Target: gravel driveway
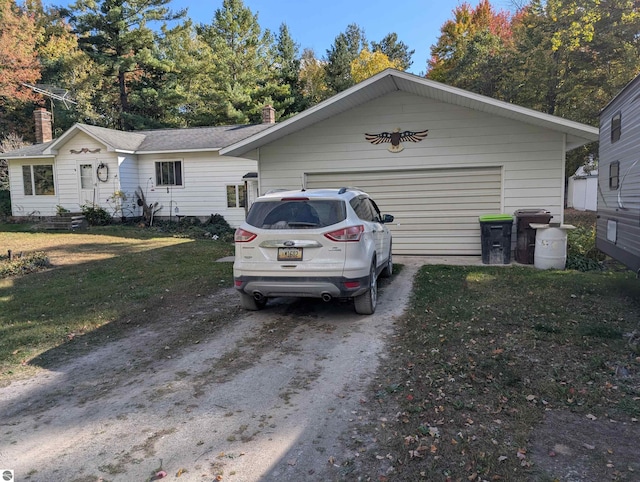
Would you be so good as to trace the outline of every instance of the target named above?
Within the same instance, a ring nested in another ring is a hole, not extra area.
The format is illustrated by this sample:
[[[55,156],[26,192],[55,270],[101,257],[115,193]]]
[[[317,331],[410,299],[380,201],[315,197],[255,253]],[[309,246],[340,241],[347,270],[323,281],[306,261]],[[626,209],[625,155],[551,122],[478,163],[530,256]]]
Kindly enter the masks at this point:
[[[367,416],[368,404],[364,394],[384,356],[385,344],[393,329],[394,320],[404,312],[418,263],[405,262],[402,272],[390,280],[381,280],[378,309],[373,316],[356,315],[351,304],[337,302],[325,303],[308,300],[275,300],[264,311],[249,313],[237,309],[237,295],[231,288],[213,296],[176,301],[149,315],[154,319],[138,325],[133,317],[125,335],[81,351],[82,337],[61,348],[66,356],[29,380],[17,381],[0,390],[0,469],[14,469],[17,481],[153,481],[166,473],[165,480],[198,481],[223,480],[242,481],[275,480],[279,481],[330,480],[341,477],[341,461],[355,456],[347,450],[350,425]]]

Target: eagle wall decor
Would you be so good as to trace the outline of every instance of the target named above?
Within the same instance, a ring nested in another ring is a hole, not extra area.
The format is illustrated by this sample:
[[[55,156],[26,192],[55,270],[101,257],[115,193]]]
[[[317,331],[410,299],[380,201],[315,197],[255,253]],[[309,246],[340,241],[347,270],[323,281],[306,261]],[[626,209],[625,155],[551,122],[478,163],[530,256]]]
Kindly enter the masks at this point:
[[[365,133],[366,140],[373,144],[389,143],[391,144],[388,148],[389,151],[395,153],[400,152],[405,148],[399,143],[408,141],[415,142],[419,142],[428,136],[428,130],[419,131],[415,132],[411,131],[401,131],[400,128],[396,128],[393,132],[384,132],[377,134],[371,134]]]

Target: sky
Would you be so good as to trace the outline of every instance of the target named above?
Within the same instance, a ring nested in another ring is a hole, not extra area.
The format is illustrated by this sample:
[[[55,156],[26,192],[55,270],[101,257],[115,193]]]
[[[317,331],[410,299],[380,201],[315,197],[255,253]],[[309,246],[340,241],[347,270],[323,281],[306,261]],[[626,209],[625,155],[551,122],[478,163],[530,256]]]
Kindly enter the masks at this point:
[[[437,42],[441,27],[445,21],[453,18],[453,10],[463,2],[459,0],[315,0],[243,0],[244,5],[258,16],[258,21],[262,29],[269,29],[276,35],[282,23],[286,23],[293,40],[300,46],[300,54],[306,47],[314,50],[317,58],[322,58],[334,42],[336,36],[345,31],[349,24],[356,23],[364,30],[368,41],[380,41],[389,33],[394,32],[398,35],[398,39],[408,45],[409,50],[415,50],[409,71],[418,74],[426,72],[431,46]],[[188,8],[187,16],[197,23],[211,24],[215,10],[221,8],[223,0],[171,0],[168,6],[174,10]],[[492,4],[496,10],[509,10],[511,4],[510,0],[492,0]],[[466,2],[475,8],[480,0],[469,0]]]

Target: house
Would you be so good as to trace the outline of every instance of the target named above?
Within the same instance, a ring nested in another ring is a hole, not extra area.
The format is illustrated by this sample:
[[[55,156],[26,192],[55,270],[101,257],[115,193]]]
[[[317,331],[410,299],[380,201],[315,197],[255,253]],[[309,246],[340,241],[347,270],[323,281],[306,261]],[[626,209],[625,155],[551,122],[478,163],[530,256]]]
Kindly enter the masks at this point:
[[[388,69],[285,121],[221,149],[220,155],[247,157],[258,161],[259,190],[261,194],[274,189],[355,186],[370,192],[383,213],[393,214],[394,254],[439,255],[479,255],[481,251],[479,215],[493,213],[512,213],[521,209],[546,209],[552,213],[555,222],[562,222],[565,196],[565,153],[597,139],[599,129],[462,90],[407,73]]]
[[[256,160],[224,157],[219,154],[221,148],[272,127],[275,122],[275,112],[270,105],[263,110],[263,124],[251,125],[156,130],[127,132],[77,123],[56,139],[52,140],[51,115],[44,109],[38,109],[34,114],[38,143],[3,155],[8,162],[12,213],[15,217],[32,216],[53,216],[62,209],[78,213],[85,204],[102,208],[117,216],[138,216],[142,214],[134,192],[140,187],[147,203],[158,203],[157,217],[166,218],[181,216],[207,217],[213,214],[221,214],[233,227],[244,220],[246,201],[257,196]]]
[[[640,75],[633,80],[600,112],[599,170],[598,182],[597,223],[596,246],[605,253],[640,274]]]
[[[568,179],[567,196],[567,207],[582,211],[597,211],[598,169],[586,169],[585,166],[580,166],[573,175]]]

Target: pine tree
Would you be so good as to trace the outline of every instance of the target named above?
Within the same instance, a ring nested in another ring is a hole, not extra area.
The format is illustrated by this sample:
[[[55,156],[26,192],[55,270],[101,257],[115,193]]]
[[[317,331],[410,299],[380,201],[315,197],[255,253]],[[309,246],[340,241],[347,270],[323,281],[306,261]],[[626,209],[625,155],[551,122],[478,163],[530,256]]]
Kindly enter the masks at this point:
[[[210,70],[212,89],[206,96],[209,107],[201,113],[200,122],[210,124],[242,124],[250,122],[260,122],[262,107],[268,103],[273,105],[278,115],[282,115],[284,102],[275,101],[290,96],[289,87],[278,83],[272,34],[268,31],[262,32],[256,15],[239,0],[224,0],[221,8],[215,11],[212,25],[200,25],[196,28],[199,36],[212,50],[214,62]]]
[[[162,67],[150,53],[154,49],[155,35],[147,23],[156,21],[165,22],[182,18],[187,13],[183,11],[175,13],[166,7],[170,0],[78,0],[70,8],[69,17],[78,35],[79,47],[97,64],[103,69],[103,74],[113,82],[103,84],[104,92],[110,99],[114,108],[111,113],[107,99],[104,105],[105,124],[127,130],[155,124],[153,120],[155,113],[145,111],[148,104],[136,105],[130,101],[130,92],[154,83],[154,77]],[[137,82],[138,86],[134,89],[131,85]]]

